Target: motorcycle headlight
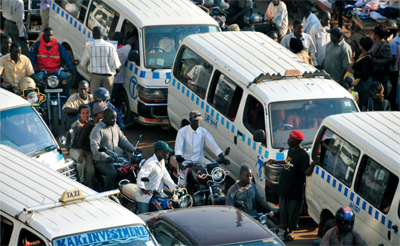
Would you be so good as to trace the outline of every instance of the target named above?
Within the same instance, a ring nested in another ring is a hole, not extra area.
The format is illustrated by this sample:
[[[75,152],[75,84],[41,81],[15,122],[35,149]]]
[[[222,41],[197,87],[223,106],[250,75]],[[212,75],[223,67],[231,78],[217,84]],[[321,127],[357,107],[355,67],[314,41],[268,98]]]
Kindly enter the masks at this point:
[[[187,208],[192,206],[192,198],[191,196],[187,194],[188,195],[183,196],[179,199],[180,201],[180,205],[179,203],[180,208]]]
[[[219,182],[223,181],[225,174],[224,170],[221,168],[217,167],[213,169],[211,173],[212,178],[214,182]]]
[[[27,97],[27,101],[32,104],[36,104],[38,102],[39,98],[38,93],[36,92],[33,92],[29,93]]]
[[[59,79],[56,77],[58,76],[52,75],[48,77],[47,82],[48,86],[51,88],[55,88],[57,87],[59,83]]]

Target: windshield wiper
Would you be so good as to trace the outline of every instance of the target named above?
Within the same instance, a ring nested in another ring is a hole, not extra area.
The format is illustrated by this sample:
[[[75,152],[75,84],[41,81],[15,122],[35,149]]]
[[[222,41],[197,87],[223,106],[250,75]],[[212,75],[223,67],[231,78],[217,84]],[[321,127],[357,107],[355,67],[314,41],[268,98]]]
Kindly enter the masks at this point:
[[[57,146],[53,145],[49,146],[48,146],[44,148],[38,150],[34,152],[31,156],[31,157],[39,155],[44,152],[49,152],[57,148]]]
[[[155,67],[151,68],[152,73],[153,72],[157,69],[169,69],[172,67],[170,66],[161,66],[159,67]]]

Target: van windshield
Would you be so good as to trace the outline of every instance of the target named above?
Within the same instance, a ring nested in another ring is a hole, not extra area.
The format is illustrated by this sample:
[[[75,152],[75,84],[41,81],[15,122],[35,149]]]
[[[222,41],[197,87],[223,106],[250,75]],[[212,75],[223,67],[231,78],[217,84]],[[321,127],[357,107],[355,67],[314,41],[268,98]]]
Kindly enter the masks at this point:
[[[289,135],[292,130],[299,130],[303,132],[305,136],[305,140],[301,143],[306,147],[311,147],[311,144],[315,137],[317,131],[324,118],[331,115],[354,112],[359,112],[353,101],[349,99],[330,99],[326,100],[307,100],[295,101],[275,102],[270,104],[270,112],[272,147],[275,148],[288,148],[287,140]]]
[[[20,107],[6,110],[0,112],[0,144],[9,146],[27,155],[33,155],[37,151],[56,144],[51,134],[44,124],[39,115],[29,106]]]
[[[161,26],[157,27],[144,27],[144,39],[145,67],[155,69],[171,69],[175,56],[180,44],[185,37],[192,34],[204,33],[213,32],[218,32],[219,30],[217,26]]]
[[[133,226],[117,228],[85,233],[80,234],[57,239],[53,242],[55,246],[72,246],[79,245],[83,246],[88,245],[112,245],[131,246],[135,245],[142,246],[151,246],[155,245],[149,233],[146,228],[142,224]]]

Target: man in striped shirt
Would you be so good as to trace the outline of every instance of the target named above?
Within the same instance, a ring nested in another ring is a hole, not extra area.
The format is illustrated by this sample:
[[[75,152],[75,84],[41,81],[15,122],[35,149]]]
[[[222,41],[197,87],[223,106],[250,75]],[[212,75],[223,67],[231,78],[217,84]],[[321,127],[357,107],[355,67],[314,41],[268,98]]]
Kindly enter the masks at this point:
[[[93,28],[93,32],[94,42],[87,45],[87,46],[82,57],[82,64],[83,66],[87,65],[87,70],[91,73],[90,86],[90,93],[93,94],[95,90],[100,87],[104,87],[111,93],[112,91],[114,76],[116,72],[119,68],[121,64],[115,47],[110,43],[104,41],[102,37],[103,33],[100,27],[97,26]]]

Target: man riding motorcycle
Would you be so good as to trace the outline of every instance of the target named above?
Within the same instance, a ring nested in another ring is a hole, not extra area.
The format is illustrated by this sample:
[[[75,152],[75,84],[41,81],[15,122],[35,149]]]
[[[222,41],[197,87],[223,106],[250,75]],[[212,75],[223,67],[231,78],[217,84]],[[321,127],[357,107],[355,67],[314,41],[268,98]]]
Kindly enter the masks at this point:
[[[69,56],[66,50],[54,37],[52,28],[46,27],[39,41],[35,42],[30,51],[28,56],[35,70],[37,69],[44,70],[48,73],[54,73],[58,74],[59,80],[62,81],[60,85],[63,90],[62,95],[69,97],[70,79],[68,75],[63,71],[59,71],[62,64],[65,64],[68,69],[73,73],[74,73],[76,69],[71,61]],[[37,72],[37,76],[41,83],[44,83],[43,79],[44,71]]]
[[[229,160],[225,158],[223,153],[209,132],[204,128],[200,127],[200,123],[203,118],[201,117],[201,113],[197,111],[192,111],[189,113],[190,125],[181,128],[178,132],[175,145],[175,153],[177,162],[181,163],[186,160],[190,160],[194,162],[199,162],[203,164],[209,164],[212,162],[205,158],[203,151],[204,144],[216,155],[217,155],[224,164],[230,164]],[[180,176],[183,177],[179,179],[178,184],[186,185],[187,181],[187,169],[183,167],[180,167]]]

